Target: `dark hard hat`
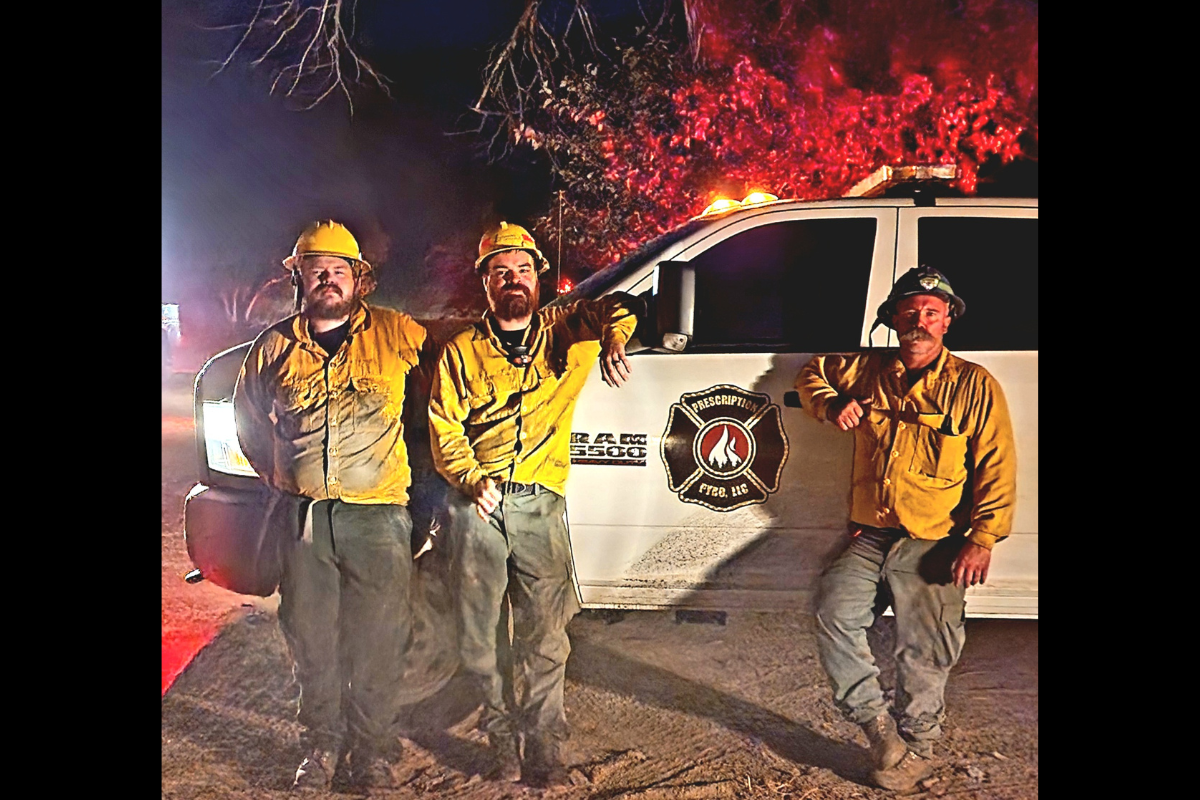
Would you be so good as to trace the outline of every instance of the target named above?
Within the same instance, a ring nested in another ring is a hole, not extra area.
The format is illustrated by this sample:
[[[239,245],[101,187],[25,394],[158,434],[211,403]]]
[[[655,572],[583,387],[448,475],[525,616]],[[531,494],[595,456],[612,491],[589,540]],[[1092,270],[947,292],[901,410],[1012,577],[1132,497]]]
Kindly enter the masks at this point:
[[[927,294],[939,297],[946,301],[950,307],[950,318],[957,319],[965,315],[965,302],[954,293],[946,277],[939,271],[925,264],[910,270],[900,277],[893,286],[887,300],[877,309],[877,322],[892,329],[892,318],[895,313],[897,303],[903,298],[915,295]]]

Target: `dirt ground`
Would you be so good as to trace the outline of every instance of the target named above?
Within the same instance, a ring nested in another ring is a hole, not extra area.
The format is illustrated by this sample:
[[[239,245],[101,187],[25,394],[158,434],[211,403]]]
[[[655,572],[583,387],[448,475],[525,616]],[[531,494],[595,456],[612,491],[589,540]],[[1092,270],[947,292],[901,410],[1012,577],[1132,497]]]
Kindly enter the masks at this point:
[[[724,623],[679,621],[673,612],[582,613],[568,627],[573,649],[567,670],[566,704],[572,735],[566,750],[573,785],[550,790],[487,782],[474,775],[486,765],[470,696],[455,679],[440,693],[409,710],[403,758],[394,767],[399,788],[371,793],[380,798],[438,797],[489,800],[504,798],[789,798],[793,800],[880,798],[893,794],[866,785],[866,738],[835,711],[816,653],[813,619],[807,614],[730,612]],[[266,798],[286,796],[300,753],[288,656],[275,614],[277,598],[245,598],[207,583],[187,584],[180,578],[190,567],[182,536],[182,501],[196,477],[187,376],[176,376],[163,391],[163,585],[164,691],[162,702],[162,794],[164,798]],[[1030,621],[970,620],[966,647],[947,689],[948,718],[941,747],[942,765],[915,796],[1014,800],[1038,797],[1038,625]],[[169,687],[166,660],[208,641]],[[886,653],[891,620],[885,617],[874,632],[875,641]],[[893,681],[889,660],[882,659],[885,687]],[[329,797],[355,796],[337,783]]]

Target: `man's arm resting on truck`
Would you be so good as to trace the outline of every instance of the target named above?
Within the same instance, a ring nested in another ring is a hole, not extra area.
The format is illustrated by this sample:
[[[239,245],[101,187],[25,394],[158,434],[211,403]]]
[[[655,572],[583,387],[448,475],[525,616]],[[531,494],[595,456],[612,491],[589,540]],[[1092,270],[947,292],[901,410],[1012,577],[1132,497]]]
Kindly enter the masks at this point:
[[[599,360],[604,383],[618,389],[630,377],[631,365],[626,356],[625,347],[637,326],[637,319],[633,304],[635,300],[629,295],[619,292],[594,300],[579,300],[565,308],[554,317],[554,321],[565,318],[569,344],[579,341],[599,341],[601,345]]]
[[[857,426],[865,412],[864,404],[860,403],[850,392],[854,382],[861,372],[861,359],[837,355],[823,356],[819,355],[810,360],[801,370],[796,379],[795,388],[800,396],[802,407],[817,420],[834,422],[841,430],[848,430]]]

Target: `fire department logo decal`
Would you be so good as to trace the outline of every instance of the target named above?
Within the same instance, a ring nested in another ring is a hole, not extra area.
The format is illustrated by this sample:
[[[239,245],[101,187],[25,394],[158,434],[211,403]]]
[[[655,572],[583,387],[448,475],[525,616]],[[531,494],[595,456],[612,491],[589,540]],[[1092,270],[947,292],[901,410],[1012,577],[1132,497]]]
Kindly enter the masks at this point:
[[[732,385],[718,385],[698,393],[685,393],[671,408],[661,446],[661,454],[666,468],[669,488],[683,501],[698,504],[717,511],[730,511],[746,505],[761,503],[778,490],[780,477],[789,452],[787,439],[782,426],[779,406],[771,403],[768,395],[750,392]]]

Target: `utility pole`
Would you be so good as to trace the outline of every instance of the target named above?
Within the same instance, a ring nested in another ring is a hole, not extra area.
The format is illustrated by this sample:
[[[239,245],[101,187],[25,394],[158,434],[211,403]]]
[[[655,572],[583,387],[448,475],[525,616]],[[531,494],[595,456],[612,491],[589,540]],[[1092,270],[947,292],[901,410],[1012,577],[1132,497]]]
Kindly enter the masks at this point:
[[[557,272],[556,285],[556,297],[561,293],[562,241],[562,218],[563,190],[558,190],[558,227],[556,268]]]

